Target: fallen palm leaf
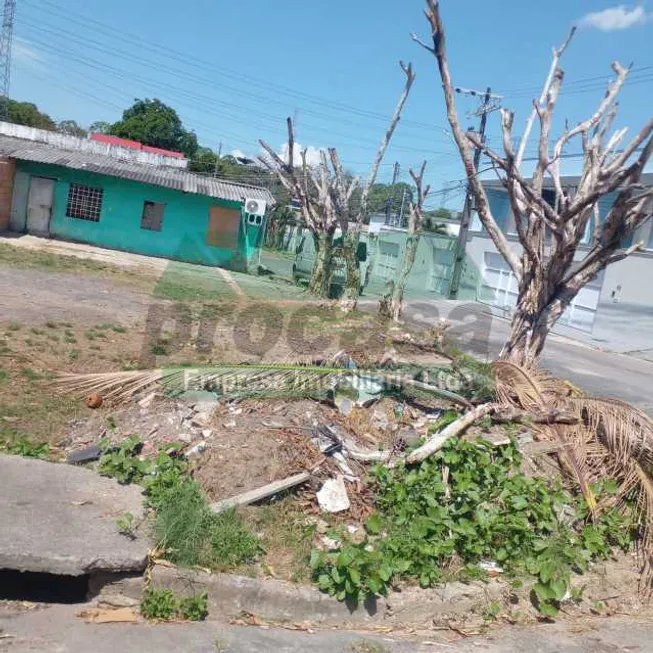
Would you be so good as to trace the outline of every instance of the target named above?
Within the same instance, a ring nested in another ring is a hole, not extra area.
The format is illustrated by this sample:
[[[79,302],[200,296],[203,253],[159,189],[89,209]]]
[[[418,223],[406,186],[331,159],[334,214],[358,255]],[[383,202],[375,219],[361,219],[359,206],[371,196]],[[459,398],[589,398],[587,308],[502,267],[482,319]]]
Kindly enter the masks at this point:
[[[619,400],[584,396],[577,388],[539,371],[527,370],[505,362],[496,363],[497,395],[502,403],[520,409],[531,410],[537,406],[541,410],[555,410],[575,418],[573,424],[536,425],[541,438],[561,444],[559,459],[563,470],[577,480],[585,497],[590,485],[609,478],[617,482],[618,488],[616,497],[611,504],[598,505],[592,496],[588,504],[596,513],[616,503],[633,505],[639,531],[637,544],[644,587],[650,589],[653,583],[653,420],[642,411]]]
[[[329,390],[339,381],[356,377],[371,377],[392,387],[408,386],[469,408],[471,403],[464,397],[454,392],[416,380],[407,375],[374,370],[357,370],[311,365],[275,364],[242,364],[238,365],[220,365],[204,368],[167,368],[139,371],[81,374],[58,373],[56,382],[63,391],[80,395],[99,394],[106,400],[121,403],[159,384],[166,393],[173,396],[190,389],[208,389],[218,392],[227,399],[241,398],[254,396],[285,397],[299,394],[308,395]]]

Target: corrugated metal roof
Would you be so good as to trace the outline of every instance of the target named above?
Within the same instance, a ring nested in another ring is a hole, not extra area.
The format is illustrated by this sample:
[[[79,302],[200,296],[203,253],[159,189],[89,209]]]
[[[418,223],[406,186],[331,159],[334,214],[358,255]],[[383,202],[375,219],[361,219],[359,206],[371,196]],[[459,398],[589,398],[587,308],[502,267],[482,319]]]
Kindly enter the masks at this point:
[[[225,200],[240,201],[249,198],[262,200],[270,204],[274,204],[274,199],[268,190],[260,187],[245,185],[193,173],[177,168],[142,164],[105,155],[80,151],[68,150],[44,143],[0,135],[0,155],[22,160],[55,165],[110,176],[122,178],[194,194],[203,195]]]

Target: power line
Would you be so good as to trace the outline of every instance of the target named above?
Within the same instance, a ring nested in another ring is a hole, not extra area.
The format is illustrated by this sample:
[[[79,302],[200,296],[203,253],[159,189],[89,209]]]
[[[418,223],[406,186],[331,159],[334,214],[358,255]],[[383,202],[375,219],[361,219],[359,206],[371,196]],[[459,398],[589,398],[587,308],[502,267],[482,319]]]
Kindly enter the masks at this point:
[[[244,107],[227,102],[215,100],[207,96],[198,94],[174,85],[163,82],[155,82],[159,87],[166,88],[177,97],[186,96],[194,109],[200,108],[204,111],[232,121],[261,129],[277,129],[281,134],[283,122],[275,116],[256,111],[259,117],[256,122],[222,110],[218,112],[211,107],[213,103],[243,110]],[[55,46],[39,39],[32,37],[33,42],[48,51],[85,66],[127,81],[139,81],[144,84],[153,84],[151,79],[99,61],[88,56],[77,56],[75,52]],[[371,139],[367,140],[361,140],[354,142],[341,141],[342,144],[361,149],[376,151],[376,141]],[[418,148],[392,144],[397,151],[416,152],[432,154],[442,154],[436,150]],[[326,128],[312,127],[316,131],[322,131],[331,135],[348,136]],[[130,61],[135,62],[131,57],[122,57]],[[261,121],[269,123],[261,127]],[[118,91],[124,94],[124,88]]]
[[[606,74],[570,81],[564,83],[564,88],[575,87],[579,85],[585,85],[589,82],[608,82],[611,78],[610,73],[604,73]],[[521,87],[505,90],[503,91],[504,95],[515,96],[521,94],[541,93],[542,85],[538,86],[533,86]],[[638,74],[644,71],[653,70],[653,65],[637,67],[632,68],[632,74]]]
[[[88,30],[88,24],[92,23],[111,36],[118,35],[122,43],[132,42],[141,54],[144,49],[156,50],[164,54],[169,58],[210,72],[240,82],[246,81],[249,86],[256,86],[267,89],[277,94],[292,97],[294,105],[296,99],[301,99],[317,105],[321,108],[328,107],[338,111],[370,119],[388,122],[389,115],[371,111],[299,91],[214,64],[205,60],[181,52],[173,48],[144,40],[142,34],[135,35],[112,27],[85,15],[72,16],[53,3],[46,0],[37,1],[47,6],[47,16],[58,16],[68,24],[72,22],[78,24]],[[425,129],[443,129],[442,125],[436,125],[410,120],[402,120],[402,125]],[[260,94],[246,93],[250,97],[287,106],[287,103],[272,99],[261,98]],[[300,107],[303,113],[321,116],[326,114]],[[242,90],[230,86],[220,85],[238,94],[244,94]],[[32,0],[24,0],[28,5],[41,10]],[[215,80],[210,81],[217,85]]]

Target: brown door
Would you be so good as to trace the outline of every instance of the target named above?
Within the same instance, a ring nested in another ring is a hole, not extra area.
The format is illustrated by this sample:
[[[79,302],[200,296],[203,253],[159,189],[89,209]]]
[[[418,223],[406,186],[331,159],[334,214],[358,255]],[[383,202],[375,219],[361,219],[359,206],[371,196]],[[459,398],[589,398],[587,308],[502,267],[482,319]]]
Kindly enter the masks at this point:
[[[238,238],[240,229],[241,211],[218,206],[211,206],[209,212],[209,223],[206,241],[207,245],[237,251],[238,249]]]

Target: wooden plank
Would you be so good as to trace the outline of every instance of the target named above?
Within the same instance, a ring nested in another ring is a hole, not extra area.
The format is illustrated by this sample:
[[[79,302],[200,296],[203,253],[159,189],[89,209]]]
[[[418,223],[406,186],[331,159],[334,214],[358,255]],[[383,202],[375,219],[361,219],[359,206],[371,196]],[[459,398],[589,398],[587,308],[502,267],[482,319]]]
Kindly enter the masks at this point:
[[[210,508],[214,512],[218,513],[233,507],[247,505],[251,504],[306,482],[311,478],[310,472],[303,472],[269,484],[254,490],[211,504]]]

